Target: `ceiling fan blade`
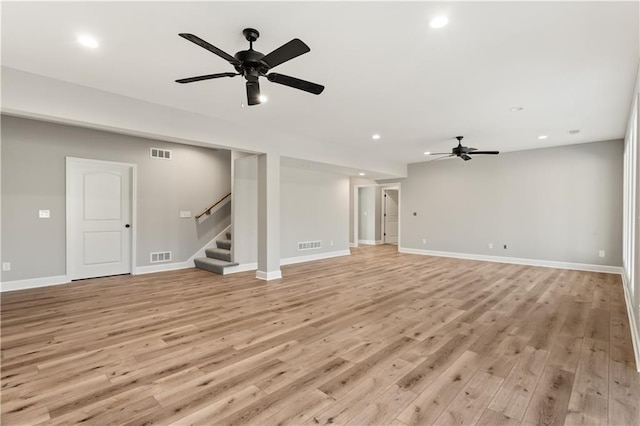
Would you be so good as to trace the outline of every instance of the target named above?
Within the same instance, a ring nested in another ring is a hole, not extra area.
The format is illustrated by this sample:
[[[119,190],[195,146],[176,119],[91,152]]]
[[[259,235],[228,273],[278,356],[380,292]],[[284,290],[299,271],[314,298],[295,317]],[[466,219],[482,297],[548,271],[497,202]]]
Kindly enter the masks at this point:
[[[224,59],[233,65],[239,65],[240,61],[235,58],[227,53],[196,36],[192,34],[188,33],[182,33],[178,34],[185,39],[192,42]]]
[[[269,73],[267,77],[269,81],[287,86],[308,92],[314,94],[319,95],[324,90],[324,86],[303,80],[285,75],[281,74],[273,73]]]
[[[454,155],[450,153],[429,153],[431,154],[427,154],[430,155]]]
[[[473,155],[478,154],[482,154],[495,155],[499,154],[499,151],[473,151],[475,152],[470,152],[467,154],[471,154]]]
[[[469,147],[466,149],[469,151],[477,151],[477,148]]]
[[[258,81],[247,81],[246,84],[248,105],[252,106],[253,105],[258,105],[261,103],[260,98],[260,89]]]
[[[461,154],[460,157],[461,158],[465,161],[471,160],[473,158],[466,154]]]
[[[456,156],[453,154],[450,154],[437,158],[431,161],[438,161],[448,159]]]
[[[302,41],[296,38],[276,49],[262,58],[262,61],[266,63],[271,68],[290,60],[294,58],[310,51],[310,48]]]
[[[205,75],[198,76],[187,78],[175,80],[175,82],[183,84],[188,83],[199,81],[224,77],[233,77],[239,75],[238,73],[227,72],[225,73],[221,73]]]

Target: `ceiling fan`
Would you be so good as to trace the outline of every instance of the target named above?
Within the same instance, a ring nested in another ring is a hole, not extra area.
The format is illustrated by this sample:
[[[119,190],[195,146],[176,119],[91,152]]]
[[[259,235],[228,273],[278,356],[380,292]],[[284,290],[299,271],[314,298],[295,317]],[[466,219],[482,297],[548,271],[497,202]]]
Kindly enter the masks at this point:
[[[180,32],[180,36],[215,54],[228,62],[234,67],[236,72],[227,72],[190,77],[176,80],[177,83],[187,83],[224,77],[233,77],[241,75],[245,78],[247,94],[248,105],[257,105],[261,103],[259,77],[266,77],[269,81],[318,95],[324,90],[324,86],[282,74],[276,73],[269,73],[270,69],[310,51],[309,47],[297,37],[266,55],[253,49],[253,43],[259,38],[259,32],[251,28],[245,28],[242,33],[250,45],[248,50],[239,51],[233,56],[192,34]]]
[[[462,147],[461,142],[464,136],[455,136],[458,141],[458,146],[452,149],[451,153],[430,153],[430,155],[445,155],[448,157],[441,157],[444,158],[452,157],[456,156],[462,158],[465,162],[472,159],[471,155],[486,154],[491,155],[495,155],[499,154],[499,151],[480,151],[475,148],[463,146]]]

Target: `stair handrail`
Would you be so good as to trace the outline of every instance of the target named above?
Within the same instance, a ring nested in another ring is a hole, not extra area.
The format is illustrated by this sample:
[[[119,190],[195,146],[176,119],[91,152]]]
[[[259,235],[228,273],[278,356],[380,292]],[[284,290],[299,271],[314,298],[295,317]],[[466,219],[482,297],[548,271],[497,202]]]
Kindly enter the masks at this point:
[[[222,197],[200,213],[195,216],[196,219],[198,219],[204,215],[209,215],[211,214],[211,210],[227,198],[231,196],[231,192],[229,192],[229,193]]]

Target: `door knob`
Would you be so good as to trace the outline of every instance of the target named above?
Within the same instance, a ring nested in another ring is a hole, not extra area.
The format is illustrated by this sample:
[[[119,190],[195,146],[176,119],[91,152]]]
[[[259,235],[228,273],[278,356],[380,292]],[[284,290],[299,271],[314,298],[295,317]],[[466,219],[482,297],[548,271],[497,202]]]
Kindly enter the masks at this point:
[[[126,224],[125,226],[126,228],[130,228],[130,224]]]

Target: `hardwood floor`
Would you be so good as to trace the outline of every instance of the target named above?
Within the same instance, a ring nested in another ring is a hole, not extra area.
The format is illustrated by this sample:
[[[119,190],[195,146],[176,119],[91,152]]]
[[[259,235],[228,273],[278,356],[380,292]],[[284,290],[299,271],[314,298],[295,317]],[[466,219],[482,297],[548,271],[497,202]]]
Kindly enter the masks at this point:
[[[352,256],[283,267],[284,280],[267,282],[256,280],[251,272],[222,277],[194,269],[148,275],[101,278],[65,285],[2,294],[2,425],[42,424],[143,425],[147,424],[254,425],[394,424],[481,425],[581,424],[640,425],[640,375],[636,372],[622,285],[618,275],[398,254],[394,245],[352,249]]]

